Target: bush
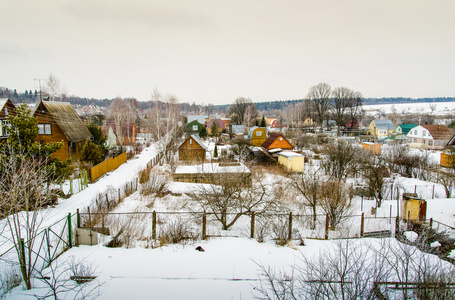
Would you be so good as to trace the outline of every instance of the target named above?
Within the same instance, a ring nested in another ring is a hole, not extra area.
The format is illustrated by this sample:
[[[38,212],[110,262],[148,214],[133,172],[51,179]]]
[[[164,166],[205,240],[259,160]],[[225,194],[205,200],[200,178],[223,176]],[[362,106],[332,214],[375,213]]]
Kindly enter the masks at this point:
[[[197,234],[192,231],[191,227],[186,224],[183,219],[177,219],[163,226],[160,235],[160,240],[164,243],[174,244],[183,242],[187,240],[194,240],[197,238]]]

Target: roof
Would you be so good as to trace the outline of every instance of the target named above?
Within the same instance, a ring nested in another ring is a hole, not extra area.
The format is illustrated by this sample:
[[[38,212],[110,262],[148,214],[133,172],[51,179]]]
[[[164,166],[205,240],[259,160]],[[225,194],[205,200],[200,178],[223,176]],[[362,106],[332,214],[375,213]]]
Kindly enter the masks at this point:
[[[0,98],[0,111],[6,103],[7,103],[8,99],[9,98]]]
[[[187,122],[189,123],[194,120],[198,120],[198,122],[202,124],[206,123],[206,119],[209,117],[206,115],[188,115],[187,118]]]
[[[72,106],[69,102],[64,102],[42,101],[37,107],[34,114],[35,116],[39,111],[42,104],[53,118],[64,134],[69,141],[74,142],[85,140],[88,138],[92,138],[92,134],[90,132],[84,124]]]
[[[402,128],[402,133],[405,135],[407,135],[411,129],[417,126],[417,124],[400,124],[402,125],[397,125]]]
[[[273,132],[270,136],[261,146],[261,147],[266,148],[268,148],[274,141],[280,137],[282,137],[291,145],[287,139],[285,138],[279,133]]]
[[[262,128],[258,126],[253,126],[255,127],[250,128],[248,135],[248,136],[251,140],[251,136],[252,137],[255,130],[259,128],[262,129]]]
[[[429,131],[434,140],[449,140],[454,136],[455,132],[446,126],[442,125],[421,125],[421,126]]]
[[[277,154],[279,155],[287,157],[303,157],[303,155],[302,154],[290,151],[283,151]]]
[[[394,128],[394,126],[391,120],[373,120],[374,123],[376,128],[381,129],[393,130]]]
[[[179,148],[190,138],[191,138],[197,142],[195,143],[198,143],[206,152],[207,150],[207,146],[201,141],[200,140],[196,135],[193,134],[191,135],[181,144]]]
[[[223,129],[224,128],[226,127],[225,123],[226,122],[220,119],[210,119],[207,124],[207,128],[211,128],[212,124],[216,121],[218,123],[219,127]]]

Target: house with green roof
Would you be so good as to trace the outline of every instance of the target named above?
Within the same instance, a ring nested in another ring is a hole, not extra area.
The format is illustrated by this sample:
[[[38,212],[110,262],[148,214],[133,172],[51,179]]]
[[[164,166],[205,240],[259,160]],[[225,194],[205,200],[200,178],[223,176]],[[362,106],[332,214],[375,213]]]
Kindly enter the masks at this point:
[[[195,135],[199,137],[199,132],[202,126],[205,126],[199,122],[197,121],[199,120],[193,120],[186,125],[185,129],[185,133],[189,134],[190,135]]]
[[[410,131],[413,128],[417,126],[417,124],[399,124],[401,125],[397,125],[392,133],[391,132],[390,138],[396,141],[395,142],[395,143],[402,144],[406,144],[407,139],[407,135]]]

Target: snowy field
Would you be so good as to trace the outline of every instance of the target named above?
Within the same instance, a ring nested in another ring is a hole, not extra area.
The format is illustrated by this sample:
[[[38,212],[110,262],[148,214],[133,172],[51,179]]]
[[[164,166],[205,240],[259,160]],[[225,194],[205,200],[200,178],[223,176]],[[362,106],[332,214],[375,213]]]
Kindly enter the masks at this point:
[[[455,102],[432,102],[430,103],[411,103],[379,105],[364,105],[363,107],[367,114],[376,112],[380,110],[387,114],[394,112],[399,114],[414,113],[431,113],[434,115],[451,115],[455,114]],[[432,113],[432,108],[434,110]]]
[[[259,265],[267,266],[290,273],[293,267],[302,263],[302,256],[311,257],[319,254],[327,249],[334,249],[336,240],[323,241],[310,238],[312,233],[307,233],[304,238],[305,246],[299,246],[299,241],[295,240],[286,246],[277,246],[273,240],[269,239],[264,243],[248,238],[248,220],[244,219],[227,234],[239,237],[217,237],[202,241],[191,241],[184,244],[165,245],[155,248],[147,248],[144,243],[138,242],[133,248],[110,248],[103,246],[103,242],[95,246],[84,246],[74,247],[66,252],[52,264],[65,270],[65,265],[73,260],[82,261],[96,268],[95,274],[97,278],[91,283],[87,284],[88,288],[99,286],[99,299],[252,299],[259,295],[257,289],[261,272]],[[61,200],[56,207],[44,210],[45,219],[42,226],[47,226],[67,215],[92,204],[97,195],[111,188],[120,188],[125,182],[135,179],[139,173],[158,152],[153,145],[136,157],[100,179],[81,192],[67,199]],[[400,193],[417,191],[418,195],[428,201],[427,217],[451,226],[455,226],[455,199],[446,199],[444,190],[441,185],[414,179],[396,177],[392,191],[399,187]],[[173,193],[153,202],[153,209],[157,211],[185,210],[185,194],[193,192],[197,189],[197,184],[181,183],[170,183],[168,189]],[[390,193],[382,205],[373,215],[371,208],[375,206],[375,201],[355,197],[353,214],[357,216],[364,212],[366,217],[395,217],[397,213],[397,200]],[[114,212],[129,212],[149,210],[150,199],[142,199],[138,191],[127,198],[116,208]],[[33,289],[27,292],[21,285],[5,296],[6,299],[33,299],[35,295],[45,295],[48,290],[41,281],[35,280]],[[358,234],[360,219],[356,217],[354,221],[344,225],[345,229],[350,227]],[[276,185],[277,175],[269,175],[265,178],[271,186]],[[381,239],[357,239],[356,242],[377,243]],[[64,292],[61,296],[71,300],[74,296],[74,292]],[[206,251],[202,252],[194,250],[199,245]],[[391,220],[385,219],[386,224],[394,225]],[[106,237],[99,235],[101,241],[107,241]],[[436,161],[439,157],[437,152],[433,154]],[[330,232],[331,237],[336,236],[337,232]],[[213,151],[214,144],[210,143],[209,148]],[[387,239],[394,243],[395,239]],[[218,229],[218,234],[223,232]]]

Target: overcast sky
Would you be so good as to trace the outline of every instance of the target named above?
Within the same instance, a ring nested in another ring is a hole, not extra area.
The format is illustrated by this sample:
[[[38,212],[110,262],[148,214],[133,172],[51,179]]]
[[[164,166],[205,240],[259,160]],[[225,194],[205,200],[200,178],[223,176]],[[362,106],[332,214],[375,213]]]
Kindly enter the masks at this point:
[[[365,97],[455,97],[455,0],[376,0],[223,0],[80,0],[76,1],[60,0],[0,0],[0,86],[22,90],[38,89],[38,82],[33,78],[47,78],[51,73],[58,78],[69,94],[96,98],[135,97],[141,101],[149,100],[154,87],[164,94],[174,94],[182,102],[228,104],[241,96],[250,98],[255,102],[304,98],[311,86],[325,81],[333,87],[344,86],[360,91]]]

